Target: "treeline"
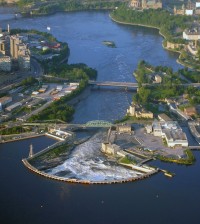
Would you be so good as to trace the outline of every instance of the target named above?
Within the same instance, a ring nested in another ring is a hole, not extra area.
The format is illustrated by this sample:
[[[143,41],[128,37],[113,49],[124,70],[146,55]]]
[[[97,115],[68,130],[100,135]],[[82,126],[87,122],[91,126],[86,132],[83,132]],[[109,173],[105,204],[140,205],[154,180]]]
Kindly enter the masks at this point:
[[[97,9],[95,10],[102,9],[114,9],[122,4],[123,1],[117,0],[109,0],[111,1],[105,0],[100,1],[88,0],[83,1],[77,0],[66,0],[50,1],[42,2],[38,0],[19,0],[18,5],[22,10],[28,6],[32,6],[33,7],[32,14],[47,14],[54,13],[60,11],[67,11],[84,10],[88,10]]]
[[[93,69],[82,63],[76,64],[60,64],[56,63],[57,59],[57,57],[54,57],[53,60],[48,62],[48,61],[44,63],[44,68],[45,73],[50,74],[51,76],[63,78],[68,80],[71,81],[87,80],[89,79],[93,80],[96,79],[97,75],[97,71],[94,69]],[[49,63],[51,63],[51,66],[49,66]]]
[[[195,83],[199,83],[200,81],[200,72],[191,70],[189,70],[186,68],[179,70],[181,74],[191,81]]]
[[[24,128],[21,126],[15,126],[15,127],[4,129],[0,131],[0,134],[3,135],[17,134],[26,133],[24,132],[29,132],[32,130],[30,129]]]
[[[193,21],[193,18],[189,16],[181,15],[177,15],[175,16],[169,13],[168,11],[160,9],[154,10],[155,9],[150,9],[141,11],[133,10],[124,5],[115,10],[111,13],[112,18],[118,21],[123,22],[135,24],[139,24],[158,28],[162,34],[166,37],[166,39],[172,42],[178,42],[182,43],[182,38],[178,38],[181,34],[182,36],[182,32],[188,25],[188,23]]]
[[[33,77],[29,77],[21,81],[20,85],[25,86],[30,86],[36,83],[37,82],[39,81]]]

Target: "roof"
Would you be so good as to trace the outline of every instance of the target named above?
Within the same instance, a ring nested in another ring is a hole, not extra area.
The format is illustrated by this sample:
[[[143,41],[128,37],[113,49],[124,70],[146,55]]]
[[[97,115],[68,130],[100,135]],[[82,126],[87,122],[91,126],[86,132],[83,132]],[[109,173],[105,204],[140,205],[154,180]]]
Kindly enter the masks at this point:
[[[12,100],[12,97],[6,96],[0,98],[0,103],[3,103],[8,100]]]
[[[195,107],[187,107],[189,108],[185,108],[184,111],[186,114],[196,114],[197,112]]]
[[[166,114],[162,113],[163,114],[159,114],[158,117],[160,120],[167,121],[172,121],[172,119],[168,116]]]

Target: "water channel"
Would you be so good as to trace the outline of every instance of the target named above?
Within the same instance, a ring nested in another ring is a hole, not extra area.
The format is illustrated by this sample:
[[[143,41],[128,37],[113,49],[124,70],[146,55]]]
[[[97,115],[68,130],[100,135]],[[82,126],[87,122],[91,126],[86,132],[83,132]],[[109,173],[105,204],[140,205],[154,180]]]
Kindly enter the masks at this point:
[[[42,137],[23,141],[0,145],[0,175],[1,179],[0,192],[0,223],[98,223],[153,223],[160,224],[199,223],[199,215],[198,217],[200,195],[199,191],[200,185],[200,177],[199,173],[200,165],[200,152],[194,152],[197,159],[196,165],[188,167],[156,162],[159,167],[169,169],[177,174],[173,179],[169,179],[160,174],[155,175],[149,179],[132,183],[114,185],[88,186],[63,183],[43,178],[32,173],[23,166],[20,160],[28,155],[29,146],[32,142],[35,152],[55,142],[51,139]],[[155,65],[168,65],[177,70],[180,66],[175,62],[178,55],[164,50],[162,46],[162,39],[157,30],[116,24],[110,20],[108,12],[76,12],[67,14],[61,13],[50,16],[31,18],[21,18],[17,20],[3,17],[0,25],[5,28],[8,22],[11,28],[37,29],[45,32],[47,26],[52,27],[50,31],[58,40],[68,42],[71,51],[69,63],[76,63],[83,62],[98,70],[98,80],[113,81],[134,81],[132,74],[139,61],[143,59]],[[103,119],[112,121],[123,116],[131,100],[132,93],[122,90],[118,91],[110,89],[91,91],[90,95],[80,102],[76,107],[74,122],[80,123],[96,119]],[[109,48],[102,44],[102,40],[110,40],[116,43],[117,48]]]

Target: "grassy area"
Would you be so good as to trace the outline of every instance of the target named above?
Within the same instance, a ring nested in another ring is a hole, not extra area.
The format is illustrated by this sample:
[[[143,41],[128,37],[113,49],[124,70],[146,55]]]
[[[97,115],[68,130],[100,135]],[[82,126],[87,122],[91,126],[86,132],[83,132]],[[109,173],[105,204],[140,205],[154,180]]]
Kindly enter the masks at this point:
[[[138,162],[130,158],[128,158],[127,156],[122,158],[118,161],[121,163],[130,164],[134,164]]]
[[[186,148],[185,153],[187,156],[187,158],[186,159],[182,158],[178,159],[170,157],[166,157],[161,155],[157,155],[156,158],[162,161],[167,162],[175,163],[185,165],[190,165],[194,164],[194,163],[196,160],[191,150],[190,149],[187,149]]]
[[[65,153],[69,153],[70,151],[73,147],[73,145],[68,143],[64,144],[54,148],[51,150],[43,154],[38,156],[38,157],[32,159],[31,161],[33,162],[35,161],[49,159],[47,160],[52,159],[53,159],[58,157]]]

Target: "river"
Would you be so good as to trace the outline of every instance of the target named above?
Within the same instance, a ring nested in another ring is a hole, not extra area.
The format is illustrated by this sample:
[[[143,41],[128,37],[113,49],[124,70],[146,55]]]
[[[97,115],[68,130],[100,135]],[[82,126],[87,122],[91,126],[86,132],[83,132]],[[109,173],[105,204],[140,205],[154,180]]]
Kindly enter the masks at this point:
[[[169,179],[160,173],[145,180],[131,183],[112,185],[97,185],[89,186],[63,183],[43,178],[32,173],[23,166],[21,159],[27,156],[31,142],[35,152],[53,143],[52,139],[41,137],[33,139],[0,145],[0,175],[1,179],[0,186],[0,223],[66,223],[90,223],[94,224],[121,223],[183,224],[190,223],[195,224],[199,222],[200,178],[199,172],[200,168],[200,152],[195,152],[197,162],[192,166],[183,166],[157,162],[156,165],[176,173],[175,178]],[[4,29],[9,22],[11,28],[37,29],[41,31],[47,31],[46,27],[51,26],[50,32],[60,41],[64,41],[68,43],[71,51],[69,63],[77,63],[82,62],[97,69],[99,81],[135,81],[132,74],[139,61],[143,59],[155,65],[168,65],[176,69],[181,68],[176,62],[178,55],[164,50],[161,45],[163,38],[159,35],[157,30],[116,24],[110,20],[108,12],[74,12],[72,13],[60,13],[46,17],[12,19],[2,16],[1,25]],[[102,119],[112,121],[123,116],[131,100],[132,93],[121,90],[104,89],[94,91],[76,106],[76,111],[73,122],[85,122],[89,120]],[[102,40],[110,40],[116,43],[117,48],[110,48],[102,44]]]

